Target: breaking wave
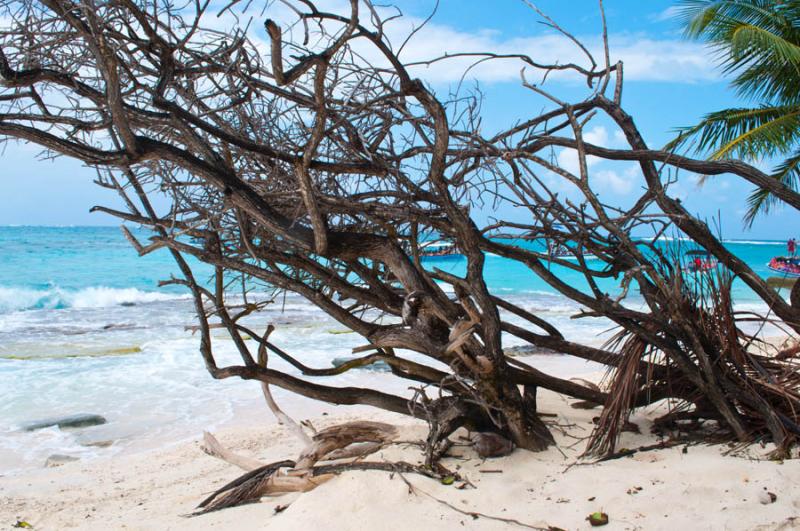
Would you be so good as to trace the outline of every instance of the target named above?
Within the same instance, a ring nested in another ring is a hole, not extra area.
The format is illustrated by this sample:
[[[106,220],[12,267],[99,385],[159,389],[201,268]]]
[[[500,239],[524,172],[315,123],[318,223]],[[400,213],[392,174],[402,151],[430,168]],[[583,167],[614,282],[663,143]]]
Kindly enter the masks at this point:
[[[725,240],[724,243],[736,244],[747,245],[772,246],[786,246],[786,242],[782,241],[758,240],[737,240]]]
[[[0,286],[0,313],[7,313],[17,311],[40,309],[95,308],[146,303],[183,298],[188,296],[156,292],[148,292],[133,288],[112,288],[100,286],[86,288],[78,290],[67,290],[55,287],[44,290],[25,288]]]

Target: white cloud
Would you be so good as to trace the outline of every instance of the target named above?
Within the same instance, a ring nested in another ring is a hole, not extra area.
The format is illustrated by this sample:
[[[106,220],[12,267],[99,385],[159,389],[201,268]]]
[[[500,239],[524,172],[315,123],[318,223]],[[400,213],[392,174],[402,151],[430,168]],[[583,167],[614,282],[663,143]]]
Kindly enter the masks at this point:
[[[718,80],[720,76],[707,49],[702,44],[677,40],[654,40],[646,38],[629,38],[626,43],[612,48],[624,63],[625,80],[685,83],[693,83]]]
[[[622,61],[626,81],[642,81],[694,83],[719,79],[719,74],[702,44],[674,39],[653,39],[645,36],[617,34],[610,37],[611,62]],[[443,55],[464,52],[491,52],[499,54],[524,54],[541,64],[574,63],[586,68],[590,66],[585,56],[568,39],[555,35],[543,35],[525,38],[504,39],[489,33],[467,34],[446,26],[433,25],[422,30],[403,51],[402,59],[407,62],[417,62]],[[529,80],[537,83],[544,72],[535,70],[518,59],[494,59],[473,66],[479,58],[453,58],[426,66],[415,67],[415,74],[431,82],[457,82],[472,65],[467,78],[487,82],[519,81],[520,69],[525,65]],[[581,38],[598,62],[602,61],[601,43],[599,37],[585,36]],[[549,75],[550,80],[580,80],[573,74],[566,72]]]
[[[583,134],[583,140],[587,143],[596,145],[603,146],[607,145],[609,138],[608,130],[603,126],[596,126]]]
[[[630,193],[641,179],[640,169],[638,163],[611,163],[603,159],[591,155],[586,157],[586,161],[589,177],[594,189],[602,195],[608,194],[623,195]],[[611,135],[605,126],[599,125],[584,131],[583,137],[586,142],[599,146],[612,148],[624,145],[625,139],[616,131]],[[580,176],[579,161],[577,151],[572,149],[563,149],[557,152],[557,162],[560,167],[576,176]],[[572,190],[572,185],[568,185],[566,180],[549,171],[549,185],[556,191]]]
[[[630,164],[621,173],[617,171],[608,169],[599,170],[591,174],[592,181],[596,190],[607,190],[617,195],[625,195],[632,191],[640,175],[638,164]]]
[[[672,20],[676,17],[681,10],[681,6],[671,6],[661,11],[650,16],[652,20],[660,22]]]
[[[617,146],[623,146],[627,145],[627,140],[625,134],[620,130],[616,130],[614,133],[613,137],[614,145]]]
[[[577,176],[580,174],[579,159],[577,151],[572,149],[563,149],[558,152],[557,158],[559,166],[564,169]],[[604,126],[596,126],[583,133],[583,140],[588,143],[600,146],[607,146],[609,138],[608,131]],[[587,156],[586,161],[587,167],[591,168],[602,160],[593,156]]]
[[[474,32],[462,31],[452,26],[434,21],[419,29],[423,22],[422,18],[407,15],[390,22],[383,28],[387,37],[397,48],[413,30],[419,30],[402,50],[400,57],[406,64],[430,60],[448,54],[490,52],[498,54],[523,54],[542,64],[575,63],[585,67],[589,66],[586,56],[571,42],[559,34],[542,33],[528,37],[504,38],[502,31],[488,27]],[[611,62],[623,61],[625,81],[644,81],[686,83],[694,83],[719,79],[719,74],[702,44],[677,39],[655,39],[643,34],[616,33],[610,36]],[[410,68],[413,74],[431,83],[448,83],[459,82],[467,71],[466,79],[484,82],[520,82],[520,68],[526,65],[518,59],[494,59],[476,64],[480,57],[458,57]],[[302,41],[302,26],[289,27],[297,18],[283,4],[275,3],[266,15],[277,20],[284,29],[284,39]],[[355,51],[374,64],[386,65],[386,61],[376,49],[363,38],[352,42]],[[602,62],[602,42],[597,35],[578,35],[579,40],[592,52],[597,62]],[[321,2],[320,9],[344,14],[348,13],[347,3],[339,0]],[[211,22],[218,30],[235,23],[231,14],[227,14]],[[548,81],[583,80],[573,75],[555,72],[548,77]],[[528,80],[538,83],[543,73],[527,66]],[[395,15],[397,11],[379,7],[384,16]],[[264,34],[261,25],[253,23],[250,30]],[[361,23],[369,25],[369,18],[363,13]],[[239,23],[246,22],[250,18],[241,17]],[[255,38],[263,43],[262,37]]]

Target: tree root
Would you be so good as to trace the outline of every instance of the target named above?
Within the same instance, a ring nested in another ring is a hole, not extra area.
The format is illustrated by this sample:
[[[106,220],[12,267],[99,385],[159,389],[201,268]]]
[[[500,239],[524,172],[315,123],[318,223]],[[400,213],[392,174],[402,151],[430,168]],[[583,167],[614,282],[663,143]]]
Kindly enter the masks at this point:
[[[630,456],[635,454],[649,451],[665,449],[677,446],[683,444],[687,444],[686,441],[675,440],[671,441],[665,441],[632,449],[623,448],[618,451],[602,456],[588,464],[594,464]]]
[[[265,496],[296,492],[307,492],[341,472],[359,470],[379,470],[394,473],[415,473],[449,483],[461,480],[466,486],[471,483],[441,465],[440,460],[453,443],[447,437],[461,426],[477,427],[474,418],[483,418],[475,409],[464,402],[450,397],[424,402],[424,408],[431,429],[425,446],[425,465],[414,465],[404,462],[361,461],[367,456],[396,441],[398,437],[398,430],[390,424],[367,421],[355,421],[329,427],[309,435],[303,430],[303,426],[284,413],[275,402],[267,385],[263,383],[262,388],[268,406],[281,424],[287,425],[304,444],[304,448],[296,460],[284,460],[267,464],[255,459],[239,455],[223,446],[209,433],[205,433],[203,449],[208,455],[219,458],[248,472],[214,492],[200,503],[196,515],[254,502]],[[266,367],[266,352],[261,348],[258,362],[261,367]],[[344,459],[354,459],[346,463],[336,462]],[[268,327],[265,337],[271,332]]]

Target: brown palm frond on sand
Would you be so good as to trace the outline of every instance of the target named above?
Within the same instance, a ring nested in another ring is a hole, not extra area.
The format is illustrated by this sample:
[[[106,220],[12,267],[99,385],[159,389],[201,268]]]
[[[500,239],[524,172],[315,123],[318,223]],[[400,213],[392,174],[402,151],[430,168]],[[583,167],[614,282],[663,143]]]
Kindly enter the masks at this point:
[[[389,424],[370,421],[352,421],[328,427],[315,434],[311,439],[311,443],[300,454],[297,460],[284,460],[261,466],[248,472],[217,490],[200,503],[198,514],[258,501],[261,497],[272,494],[309,491],[338,473],[349,470],[377,470],[421,473],[438,477],[442,474],[404,463],[366,462],[359,460],[393,441],[397,436],[397,429]],[[356,458],[353,462],[322,464],[318,463],[340,460],[344,458]]]
[[[614,451],[616,442],[629,417],[633,407],[635,398],[640,387],[641,374],[639,370],[641,361],[651,347],[637,335],[617,334],[613,342],[623,342],[620,350],[623,360],[614,372],[608,399],[595,429],[587,446],[586,454],[608,454]]]
[[[197,508],[202,509],[201,514],[256,501],[264,495],[267,486],[274,473],[283,468],[290,468],[295,466],[295,462],[291,460],[284,460],[263,466],[239,477],[218,489],[199,504]]]
[[[749,441],[769,439],[776,444],[778,454],[785,454],[800,435],[800,361],[792,358],[794,353],[770,355],[757,351],[767,344],[755,334],[747,333],[740,327],[745,321],[753,322],[753,315],[735,311],[731,287],[733,280],[730,274],[723,271],[689,283],[679,273],[672,280],[673,300],[683,301],[677,311],[683,323],[684,335],[671,339],[679,348],[663,351],[630,330],[620,331],[605,347],[619,351],[622,361],[612,374],[607,403],[587,446],[586,454],[605,455],[613,452],[619,436],[640,395],[655,389],[669,389],[672,397],[683,397],[676,403],[670,403],[670,411],[656,422],[656,426],[670,426],[674,420],[691,420],[698,427],[703,419],[717,421],[720,435]],[[660,367],[657,373],[642,370],[642,362],[649,359],[648,367]]]

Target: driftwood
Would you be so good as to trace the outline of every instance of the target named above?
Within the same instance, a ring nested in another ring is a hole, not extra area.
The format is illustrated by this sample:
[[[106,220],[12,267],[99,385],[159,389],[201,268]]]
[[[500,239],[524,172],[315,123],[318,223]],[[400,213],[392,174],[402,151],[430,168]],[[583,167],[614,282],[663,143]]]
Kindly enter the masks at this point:
[[[613,61],[602,16],[598,22],[605,45],[598,59],[552,19],[547,25],[577,46],[582,62],[543,64],[526,55],[501,56],[490,52],[457,54],[462,59],[519,61],[522,87],[539,113],[488,136],[481,128],[480,93],[463,91],[445,98],[414,76],[415,68],[452,60],[449,55],[407,65],[397,54],[379,12],[368,3],[351,0],[347,13],[325,12],[308,0],[291,1],[293,20],[262,20],[269,36],[268,53],[252,39],[251,29],[232,20],[211,23],[208,2],[178,8],[161,0],[106,2],[43,0],[31,3],[0,0],[0,137],[34,143],[52,154],[75,158],[98,170],[98,184],[119,193],[124,208],[94,208],[152,231],[149,243],[126,228],[125,235],[139,253],[170,252],[182,275],[167,282],[185,286],[193,295],[201,357],[212,377],[259,380],[272,411],[301,438],[309,436],[278,409],[270,395],[274,387],[333,404],[362,404],[429,420],[427,459],[432,463],[451,432],[461,426],[501,435],[519,448],[540,451],[555,443],[536,409],[536,391],[542,388],[605,407],[589,450],[611,453],[632,409],[666,399],[714,418],[738,441],[767,436],[786,449],[800,436],[800,378],[796,359],[752,354],[741,320],[761,318],[734,311],[730,287],[736,277],[769,307],[771,322],[792,333],[800,331],[800,287],[795,283],[789,303],[726,246],[708,225],[683,207],[670,185],[685,173],[742,180],[768,191],[788,208],[800,209],[800,194],[755,167],[739,162],[701,160],[649,147],[623,103],[623,63]],[[314,367],[254,330],[270,320],[252,292],[267,290],[297,294],[364,339],[362,356],[337,368]],[[603,347],[566,339],[556,326],[486,284],[486,253],[517,262],[583,309],[579,317],[603,317],[619,329],[619,336]],[[608,391],[550,375],[503,352],[504,337],[604,365],[613,372]],[[381,360],[418,390],[415,396],[388,393],[370,381],[362,387],[341,387],[309,378],[334,376]],[[638,196],[620,203],[603,192],[588,160],[635,164]],[[449,240],[467,263],[463,278],[434,268],[421,256],[421,243],[434,237]],[[529,80],[557,73],[586,83],[586,93],[570,102]],[[692,275],[681,267],[685,246],[705,249],[719,264],[718,273]],[[242,362],[220,367],[210,330],[224,328]],[[585,131],[602,119],[626,144],[614,149],[592,143]],[[486,224],[475,213],[490,203],[510,216]],[[267,366],[267,353],[292,365],[291,373]],[[197,260],[214,269],[209,283],[192,268]],[[308,34],[300,39],[283,28],[298,22]],[[553,152],[573,155],[576,165],[560,165]],[[557,272],[566,270],[580,273],[580,286]],[[309,453],[300,461],[309,471],[318,455]],[[156,209],[152,197],[168,198],[168,209]],[[681,236],[691,243],[664,243],[664,236]],[[261,17],[248,3],[243,11]]]
[[[275,401],[270,390],[268,382],[262,380],[261,386],[264,397],[271,412],[273,413],[280,424],[287,425],[292,431],[305,445],[309,446],[313,444],[312,440],[298,423],[282,411]],[[262,337],[262,341],[259,348],[257,361],[259,366],[265,369],[267,368],[267,350],[266,348],[267,340],[274,329],[270,324]]]
[[[287,460],[266,464],[239,456],[222,447],[210,434],[206,434],[206,444],[211,443],[212,451],[205,450],[210,454],[249,471],[222,487],[200,503],[201,513],[253,502],[265,496],[312,490],[338,473],[350,470],[378,470],[423,473],[428,476],[442,477],[430,469],[404,463],[366,462],[359,460],[392,442],[397,436],[397,430],[393,426],[383,423],[364,421],[355,421],[325,428],[314,435],[309,446],[303,450],[297,460]],[[360,459],[349,463],[329,463],[333,461],[352,458]]]
[[[264,466],[249,473],[220,488],[198,505],[200,514],[257,501],[262,497],[293,492],[305,492],[313,489],[337,474],[349,471],[364,471],[371,470],[395,473],[413,473],[440,480],[446,476],[422,466],[401,462],[378,462],[358,461],[350,463],[321,465],[307,469],[303,475],[293,475],[292,470],[284,471],[280,469],[294,466],[294,461],[283,461]]]
[[[236,466],[246,471],[250,471],[261,468],[265,464],[257,460],[236,454],[223,446],[210,432],[204,432],[203,437],[203,443],[200,448],[207,454],[213,457],[218,458]]]
[[[342,451],[354,444],[363,443],[374,443],[370,448],[376,448],[380,445],[387,444],[396,438],[397,434],[396,427],[383,423],[364,421],[356,421],[327,428],[314,435],[312,444],[303,451],[297,461],[294,469],[301,470],[308,469],[318,462],[323,460],[332,459],[331,454],[336,451],[340,457]],[[357,451],[357,455],[364,455]]]

